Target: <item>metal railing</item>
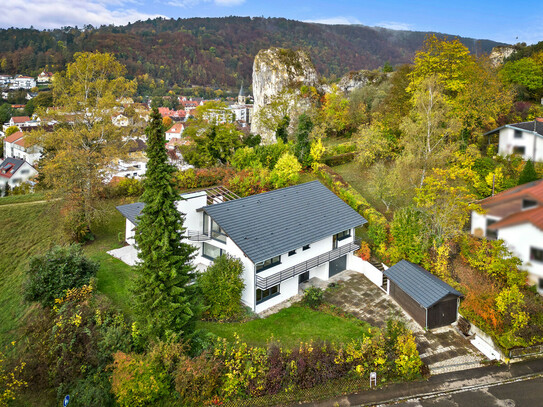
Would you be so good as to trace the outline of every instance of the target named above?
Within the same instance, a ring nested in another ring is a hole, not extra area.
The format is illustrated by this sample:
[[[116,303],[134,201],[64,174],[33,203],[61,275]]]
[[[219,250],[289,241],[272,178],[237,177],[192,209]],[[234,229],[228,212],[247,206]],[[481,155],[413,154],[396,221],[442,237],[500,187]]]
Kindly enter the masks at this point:
[[[288,279],[301,274],[313,268],[336,259],[348,253],[356,250],[360,248],[360,242],[355,241],[328,252],[296,265],[286,269],[267,277],[256,276],[256,284],[258,288],[264,290],[274,286]]]
[[[187,232],[187,236],[189,240],[193,241],[197,241],[201,242],[202,241],[206,241],[211,239],[210,236],[207,235],[202,232],[193,230],[188,230]]]

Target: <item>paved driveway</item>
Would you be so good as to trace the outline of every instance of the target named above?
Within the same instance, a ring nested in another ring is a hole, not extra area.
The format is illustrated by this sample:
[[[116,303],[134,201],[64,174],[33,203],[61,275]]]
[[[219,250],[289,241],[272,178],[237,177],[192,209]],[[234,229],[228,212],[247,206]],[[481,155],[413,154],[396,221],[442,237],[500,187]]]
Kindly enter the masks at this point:
[[[479,351],[452,326],[435,329],[431,331],[426,331],[415,322],[391,297],[360,273],[347,270],[330,279],[337,283],[337,287],[326,291],[324,299],[361,319],[381,328],[386,327],[386,320],[390,317],[401,318],[415,334],[419,352],[424,363],[428,365],[432,374],[442,373],[479,367],[484,357]],[[319,286],[326,286],[331,282],[311,279],[308,283]]]

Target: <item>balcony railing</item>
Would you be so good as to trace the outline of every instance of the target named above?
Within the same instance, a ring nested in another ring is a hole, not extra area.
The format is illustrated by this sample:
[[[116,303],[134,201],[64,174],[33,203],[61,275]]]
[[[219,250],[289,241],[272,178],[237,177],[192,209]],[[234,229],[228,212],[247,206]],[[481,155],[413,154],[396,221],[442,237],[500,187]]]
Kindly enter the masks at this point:
[[[256,284],[258,288],[264,290],[276,285],[283,281],[303,273],[313,268],[336,259],[348,253],[356,250],[360,248],[360,242],[355,241],[323,254],[272,275],[268,277],[264,277],[256,276]]]
[[[210,236],[207,235],[200,231],[188,230],[187,232],[187,236],[189,240],[193,241],[197,241],[201,242],[202,241],[206,241],[211,239]]]

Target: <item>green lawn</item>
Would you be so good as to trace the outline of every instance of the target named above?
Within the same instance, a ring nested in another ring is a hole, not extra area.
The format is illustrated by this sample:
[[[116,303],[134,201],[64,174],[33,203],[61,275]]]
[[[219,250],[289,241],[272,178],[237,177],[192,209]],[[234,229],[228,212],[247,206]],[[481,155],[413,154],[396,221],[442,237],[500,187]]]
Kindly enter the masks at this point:
[[[0,197],[0,206],[5,205],[17,203],[24,203],[29,202],[40,201],[45,199],[45,193],[38,193],[23,195],[12,195],[5,197]]]
[[[300,306],[294,305],[265,318],[252,320],[244,323],[228,323],[200,322],[198,326],[230,341],[234,340],[234,334],[238,334],[243,341],[254,346],[265,346],[269,340],[277,340],[287,347],[296,347],[302,342],[312,340],[324,340],[337,343],[344,343],[356,338],[360,338],[363,334],[368,332],[370,325],[361,321],[339,317]]]
[[[58,207],[51,203],[38,203],[29,205],[11,206],[0,206],[0,343],[4,343],[15,338],[15,330],[28,305],[22,299],[23,293],[22,286],[24,278],[24,272],[31,256],[44,253],[55,243],[61,243],[65,242],[58,220],[60,216]]]

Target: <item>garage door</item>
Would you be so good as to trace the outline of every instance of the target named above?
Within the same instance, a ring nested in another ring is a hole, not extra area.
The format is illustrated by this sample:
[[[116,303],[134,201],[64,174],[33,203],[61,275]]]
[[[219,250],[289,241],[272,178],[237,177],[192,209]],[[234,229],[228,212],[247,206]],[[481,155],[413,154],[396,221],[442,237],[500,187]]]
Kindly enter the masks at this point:
[[[341,272],[342,271],[346,270],[347,260],[347,255],[345,255],[335,260],[329,262],[329,277],[331,277]]]

